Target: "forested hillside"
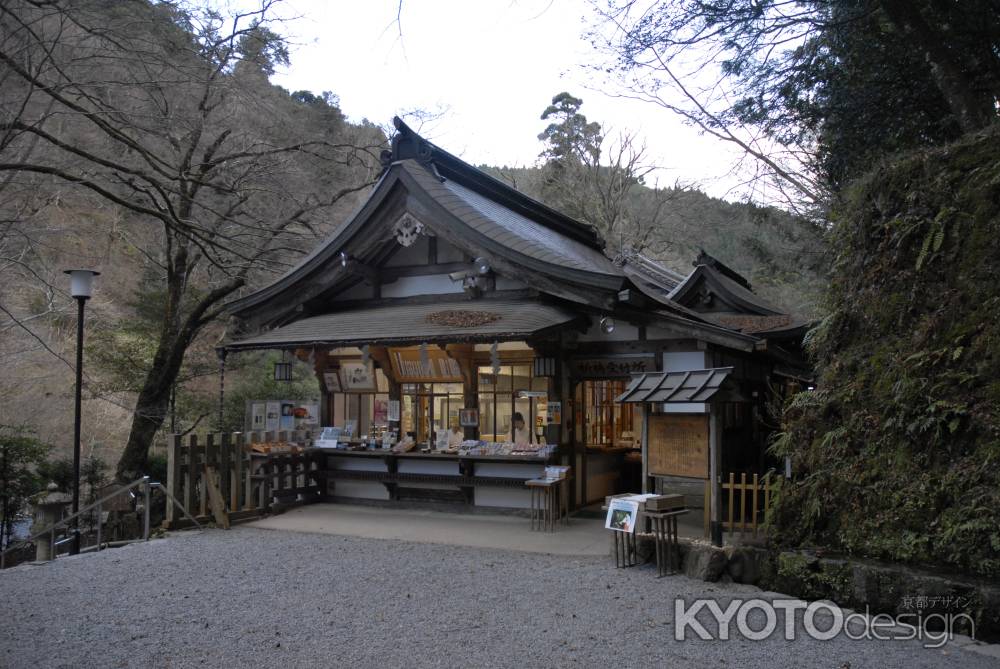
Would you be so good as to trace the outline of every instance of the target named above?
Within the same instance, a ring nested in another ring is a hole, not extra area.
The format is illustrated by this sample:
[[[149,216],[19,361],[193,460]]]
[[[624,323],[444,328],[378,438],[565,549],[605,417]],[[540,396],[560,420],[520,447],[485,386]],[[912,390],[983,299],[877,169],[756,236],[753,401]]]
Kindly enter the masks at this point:
[[[260,11],[234,19],[206,10],[164,4],[87,2],[51,3],[7,2],[0,13],[0,109],[4,123],[0,147],[0,301],[4,373],[0,391],[0,419],[5,435],[29,432],[64,455],[71,444],[75,312],[63,268],[98,267],[95,295],[87,306],[84,455],[100,458],[127,479],[148,468],[148,447],[164,429],[186,430],[208,419],[210,390],[203,378],[219,368],[213,346],[224,334],[223,303],[287,269],[351,210],[378,174],[378,153],[385,145],[385,135],[373,125],[347,123],[331,96],[281,90],[267,81],[275,65],[288,61],[284,44]]]
[[[713,198],[695,188],[668,187],[659,189],[637,182],[627,192],[622,203],[623,217],[627,219],[622,232],[626,249],[630,244],[650,257],[683,274],[691,271],[693,262],[702,248],[748,278],[756,292],[806,318],[818,315],[818,304],[826,283],[828,260],[824,225],[797,217],[777,208]],[[518,168],[481,166],[487,172],[551,206],[569,209],[558,197],[551,197],[545,186],[546,167]],[[623,243],[613,230],[603,232],[613,251]],[[574,212],[582,220],[587,220],[587,210]],[[584,196],[582,189],[574,197]]]

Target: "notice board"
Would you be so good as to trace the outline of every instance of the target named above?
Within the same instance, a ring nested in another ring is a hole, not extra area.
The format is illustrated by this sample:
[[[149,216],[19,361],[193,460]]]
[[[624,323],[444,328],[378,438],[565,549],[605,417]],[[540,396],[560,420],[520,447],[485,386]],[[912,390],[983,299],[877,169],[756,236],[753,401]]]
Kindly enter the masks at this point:
[[[663,476],[678,476],[709,479],[709,429],[708,416],[704,414],[659,414],[649,416],[648,455],[648,471],[650,475]]]

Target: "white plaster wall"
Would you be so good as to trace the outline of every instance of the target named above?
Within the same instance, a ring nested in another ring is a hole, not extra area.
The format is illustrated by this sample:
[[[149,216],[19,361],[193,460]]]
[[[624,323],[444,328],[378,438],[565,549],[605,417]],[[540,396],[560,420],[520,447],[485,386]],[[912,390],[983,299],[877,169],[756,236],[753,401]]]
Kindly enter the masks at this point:
[[[706,352],[696,350],[691,351],[663,352],[663,369],[668,372],[701,370],[707,367]],[[682,404],[663,404],[664,413],[707,413],[707,405],[703,403],[684,403]]]
[[[693,350],[695,351],[663,352],[663,370],[668,372],[681,371],[692,371],[706,369],[706,356],[704,351]]]
[[[500,276],[496,276],[496,290],[520,290],[528,288],[527,284],[517,280]]]
[[[335,296],[334,301],[341,301],[363,299],[371,299],[374,295],[374,291],[372,286],[365,283],[361,282],[344,291],[340,292]]]
[[[588,330],[579,337],[579,341],[638,341],[639,337],[639,332],[638,327],[629,324],[616,319],[616,326],[613,332],[609,334],[603,332],[600,327],[600,319],[594,316],[592,324]]]
[[[383,298],[393,298],[426,295],[458,293],[463,293],[461,282],[452,281],[447,274],[436,274],[423,276],[402,277],[391,283],[383,284],[381,294]]]

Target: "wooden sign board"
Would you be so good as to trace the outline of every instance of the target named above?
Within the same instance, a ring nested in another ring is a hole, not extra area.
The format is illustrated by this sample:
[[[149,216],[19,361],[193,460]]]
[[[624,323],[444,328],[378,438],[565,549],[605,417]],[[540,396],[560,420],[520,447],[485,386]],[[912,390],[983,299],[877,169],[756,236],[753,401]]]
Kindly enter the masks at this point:
[[[652,372],[656,371],[656,356],[643,354],[625,355],[571,359],[569,363],[571,375],[575,378],[626,378],[633,374]]]
[[[429,347],[426,353],[426,366],[423,362],[419,348],[390,348],[389,353],[394,375],[397,380],[404,383],[411,382],[453,382],[460,383],[463,379],[459,363],[444,351],[436,347]]]
[[[676,476],[709,479],[709,429],[708,416],[704,414],[660,414],[649,416],[648,455],[648,471],[651,476]]]

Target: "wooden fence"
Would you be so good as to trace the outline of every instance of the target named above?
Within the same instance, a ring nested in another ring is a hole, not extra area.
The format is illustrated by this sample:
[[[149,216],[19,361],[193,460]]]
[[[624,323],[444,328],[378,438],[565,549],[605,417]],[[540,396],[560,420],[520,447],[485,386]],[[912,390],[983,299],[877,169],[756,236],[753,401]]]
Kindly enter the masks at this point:
[[[756,537],[762,530],[777,483],[775,476],[771,471],[761,477],[755,473],[749,479],[745,472],[739,474],[739,480],[735,473],[729,472],[728,481],[724,480],[721,485],[721,498],[724,514],[722,523],[723,531],[728,531],[731,536],[738,530],[743,535],[749,533]],[[709,536],[711,513],[709,501],[711,497],[710,481],[705,481],[705,503],[704,518],[705,536]]]
[[[171,435],[168,446],[167,488],[199,522],[212,520],[227,526],[229,522],[255,518],[287,506],[319,498],[321,492],[317,462],[311,454],[284,452],[259,453],[253,449],[253,445],[280,442],[300,444],[310,444],[312,435],[307,432],[239,432],[198,435]],[[167,504],[166,527],[174,529],[190,524],[174,506]]]

